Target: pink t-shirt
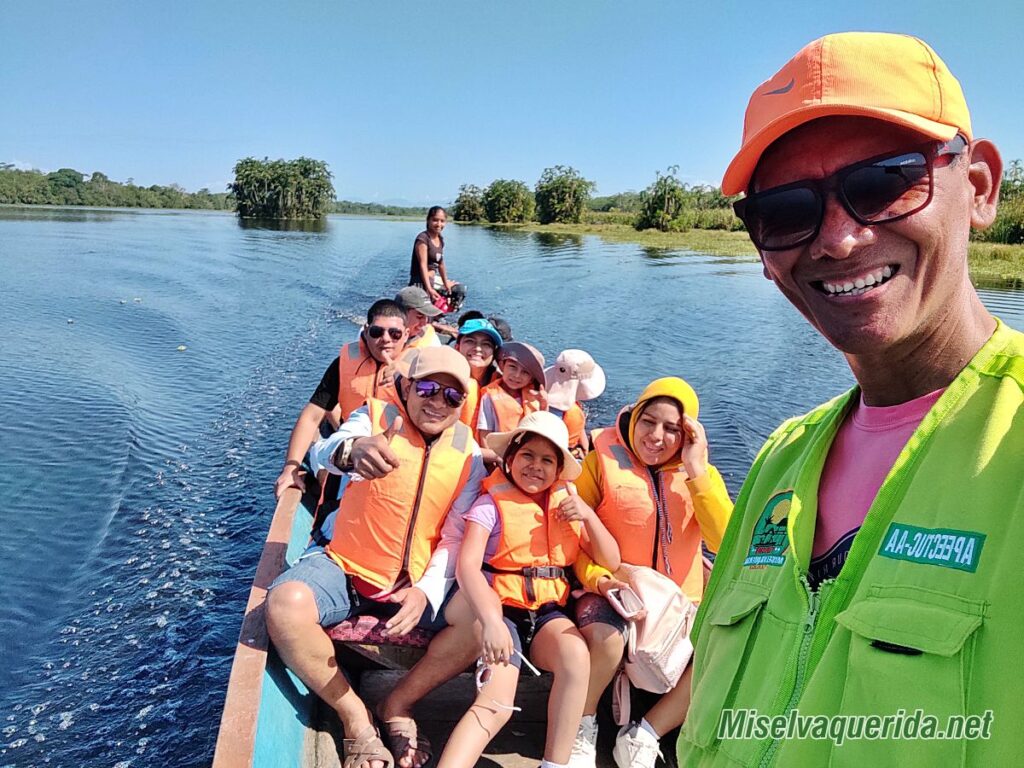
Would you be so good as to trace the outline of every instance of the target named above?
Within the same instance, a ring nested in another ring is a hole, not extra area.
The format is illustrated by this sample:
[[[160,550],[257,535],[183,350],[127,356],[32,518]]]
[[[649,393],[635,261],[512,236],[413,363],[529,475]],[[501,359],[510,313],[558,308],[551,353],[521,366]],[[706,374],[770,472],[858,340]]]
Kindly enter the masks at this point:
[[[486,529],[489,533],[483,559],[483,563],[489,563],[497,550],[502,530],[502,521],[493,498],[489,493],[483,493],[463,515],[464,521],[475,523]],[[487,574],[489,582],[492,578],[491,574]]]
[[[825,463],[819,487],[819,501],[813,552],[808,575],[811,585],[815,587],[824,580],[836,577],[846,560],[851,544],[880,488],[899,454],[916,428],[945,390],[938,390],[905,403],[884,407],[866,406],[862,398],[840,426]]]

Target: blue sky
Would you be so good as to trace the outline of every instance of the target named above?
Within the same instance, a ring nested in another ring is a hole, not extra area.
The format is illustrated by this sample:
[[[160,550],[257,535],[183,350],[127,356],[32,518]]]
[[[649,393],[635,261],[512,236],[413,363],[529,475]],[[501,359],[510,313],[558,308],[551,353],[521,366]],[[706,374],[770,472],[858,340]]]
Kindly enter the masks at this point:
[[[450,201],[461,183],[485,185],[495,178],[519,178],[532,186],[545,166],[572,165],[598,184],[598,195],[646,187],[657,171],[675,163],[686,181],[717,183],[738,142],[748,93],[805,43],[827,32],[853,29],[908,32],[922,37],[936,49],[964,85],[977,134],[994,138],[1007,159],[1024,158],[1024,103],[1019,50],[1024,8],[1019,2],[903,2],[868,0],[852,3],[511,0],[443,3],[179,0],[175,2],[2,0],[0,15],[0,160],[49,171],[64,167],[103,172],[115,180],[223,190],[239,157],[312,157],[329,162],[339,198],[419,204]]]

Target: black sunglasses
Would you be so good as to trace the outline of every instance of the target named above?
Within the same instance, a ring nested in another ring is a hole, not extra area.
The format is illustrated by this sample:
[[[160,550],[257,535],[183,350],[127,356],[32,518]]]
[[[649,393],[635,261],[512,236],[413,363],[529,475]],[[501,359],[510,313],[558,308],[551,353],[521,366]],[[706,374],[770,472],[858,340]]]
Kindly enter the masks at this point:
[[[445,386],[433,380],[426,379],[414,381],[414,387],[415,391],[418,396],[424,399],[429,399],[434,397],[439,393],[443,393],[443,397],[445,402],[449,407],[454,408],[461,406],[466,397],[465,393],[454,387],[449,386]]]
[[[827,193],[833,190],[846,211],[862,225],[893,222],[918,212],[930,204],[934,191],[933,170],[939,157],[960,155],[967,146],[967,139],[958,135],[948,142],[933,142],[906,153],[870,158],[840,169],[827,178],[803,180],[753,193],[734,203],[735,214],[744,222],[752,240],[760,251],[779,251],[794,248],[811,242],[818,236],[824,216]]]
[[[378,339],[382,337],[386,331],[392,340],[397,341],[404,335],[405,331],[402,329],[391,327],[390,329],[375,325],[371,325],[367,327],[367,333],[371,339]]]

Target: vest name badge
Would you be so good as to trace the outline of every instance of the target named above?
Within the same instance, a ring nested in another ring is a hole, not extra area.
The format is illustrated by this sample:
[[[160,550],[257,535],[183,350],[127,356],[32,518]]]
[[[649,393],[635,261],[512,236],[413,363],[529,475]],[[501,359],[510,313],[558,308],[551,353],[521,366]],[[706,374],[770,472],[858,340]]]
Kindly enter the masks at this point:
[[[900,523],[891,523],[878,554],[888,558],[956,569],[973,573],[977,568],[986,535],[977,532],[949,529],[928,529]]]

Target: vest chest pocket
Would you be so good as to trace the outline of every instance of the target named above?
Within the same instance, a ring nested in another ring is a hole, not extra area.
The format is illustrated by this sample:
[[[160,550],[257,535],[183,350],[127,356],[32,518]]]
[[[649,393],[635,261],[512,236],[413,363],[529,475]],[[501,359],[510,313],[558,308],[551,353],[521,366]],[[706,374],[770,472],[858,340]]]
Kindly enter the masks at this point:
[[[767,588],[734,581],[718,596],[710,610],[704,629],[707,639],[699,644],[706,650],[695,658],[695,678],[698,682],[693,690],[690,709],[683,727],[683,737],[705,749],[717,741],[719,724],[723,708],[731,705],[738,683],[739,674],[744,666],[748,644],[768,596]]]
[[[892,716],[903,709],[906,723],[913,720],[916,709],[922,711],[924,718],[935,717],[938,732],[946,732],[951,715],[965,716],[976,632],[983,622],[983,603],[915,587],[871,587],[867,597],[836,616],[836,622],[851,633],[840,715]],[[847,739],[841,746],[833,746],[829,765],[837,768],[896,762],[907,765],[961,766],[965,764],[965,742],[961,739],[914,739],[904,730],[903,738]],[[847,733],[854,733],[853,721],[847,723]]]

